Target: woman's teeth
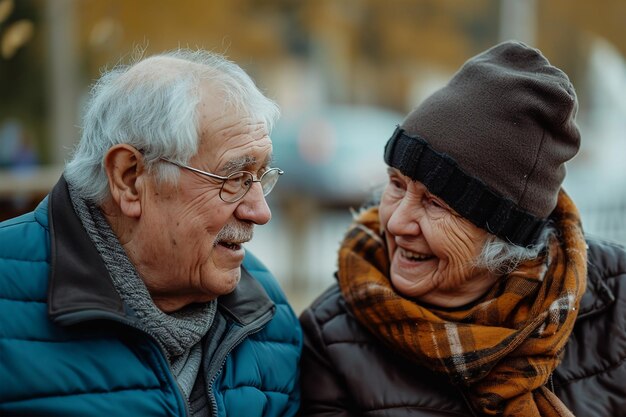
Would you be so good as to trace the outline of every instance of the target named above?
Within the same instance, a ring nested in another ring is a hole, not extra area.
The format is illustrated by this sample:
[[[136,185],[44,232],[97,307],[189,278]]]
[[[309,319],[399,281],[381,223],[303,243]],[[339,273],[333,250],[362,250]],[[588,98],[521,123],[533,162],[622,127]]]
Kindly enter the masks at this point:
[[[434,258],[434,256],[433,255],[429,255],[421,254],[410,251],[400,248],[400,252],[402,256],[409,260],[414,261],[424,261],[429,260]]]

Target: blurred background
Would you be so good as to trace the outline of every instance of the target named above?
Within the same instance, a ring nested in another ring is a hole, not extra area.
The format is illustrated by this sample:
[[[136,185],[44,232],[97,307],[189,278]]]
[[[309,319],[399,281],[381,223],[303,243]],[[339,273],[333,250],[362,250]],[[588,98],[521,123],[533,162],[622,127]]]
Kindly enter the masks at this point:
[[[31,210],[57,181],[65,161],[79,137],[81,107],[92,83],[104,69],[127,62],[140,53],[147,55],[181,47],[202,48],[223,53],[243,67],[266,94],[280,104],[283,116],[272,134],[277,165],[287,172],[269,199],[274,214],[271,224],[256,229],[255,238],[248,246],[277,275],[297,313],[333,281],[338,245],[351,219],[351,209],[356,209],[384,183],[383,146],[403,116],[431,92],[444,84],[466,59],[504,39],[519,39],[541,49],[551,62],[566,71],[577,89],[580,105],[578,120],[583,136],[582,152],[569,164],[565,187],[579,206],[587,233],[626,244],[626,58],[626,0],[477,0],[470,2],[445,0],[0,0],[0,220]]]

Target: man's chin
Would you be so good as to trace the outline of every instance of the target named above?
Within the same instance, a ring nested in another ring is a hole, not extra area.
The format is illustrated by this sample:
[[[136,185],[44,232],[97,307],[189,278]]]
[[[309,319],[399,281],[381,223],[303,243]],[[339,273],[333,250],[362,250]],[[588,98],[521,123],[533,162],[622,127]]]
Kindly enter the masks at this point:
[[[241,277],[241,268],[237,267],[228,271],[226,271],[221,275],[220,279],[220,283],[222,287],[221,295],[225,295],[229,294],[235,290],[240,281]]]

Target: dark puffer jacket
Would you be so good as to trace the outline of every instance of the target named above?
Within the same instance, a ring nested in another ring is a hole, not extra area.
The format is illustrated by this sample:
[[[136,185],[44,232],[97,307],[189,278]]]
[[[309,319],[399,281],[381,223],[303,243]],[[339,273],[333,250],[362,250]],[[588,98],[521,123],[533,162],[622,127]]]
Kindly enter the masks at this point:
[[[350,314],[338,288],[335,284],[314,302],[300,317],[305,333],[305,344],[302,362],[302,416],[472,416],[461,391],[445,379],[407,360],[384,346]],[[589,241],[589,259],[588,288],[581,301],[579,317],[566,348],[563,361],[553,374],[549,386],[577,417],[626,417],[626,251],[620,246],[603,242]]]

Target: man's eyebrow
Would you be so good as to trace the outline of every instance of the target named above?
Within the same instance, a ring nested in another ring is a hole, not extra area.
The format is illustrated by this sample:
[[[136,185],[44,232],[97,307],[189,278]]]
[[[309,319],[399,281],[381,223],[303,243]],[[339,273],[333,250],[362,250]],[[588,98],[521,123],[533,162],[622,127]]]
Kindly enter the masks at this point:
[[[249,166],[256,162],[256,158],[247,155],[242,157],[235,159],[227,161],[224,165],[219,171],[223,173],[228,173],[245,170]]]
[[[224,165],[220,170],[220,172],[225,173],[230,173],[239,171],[243,171],[248,169],[252,166],[256,165],[257,159],[252,156],[247,155],[240,158],[234,159],[227,162]],[[273,157],[271,154],[266,157],[264,161],[263,166],[270,166],[273,159]]]

